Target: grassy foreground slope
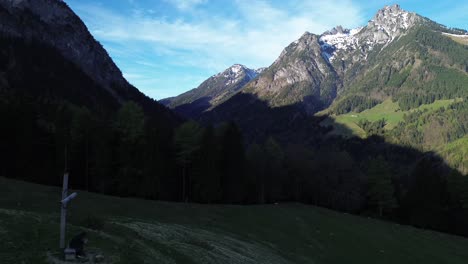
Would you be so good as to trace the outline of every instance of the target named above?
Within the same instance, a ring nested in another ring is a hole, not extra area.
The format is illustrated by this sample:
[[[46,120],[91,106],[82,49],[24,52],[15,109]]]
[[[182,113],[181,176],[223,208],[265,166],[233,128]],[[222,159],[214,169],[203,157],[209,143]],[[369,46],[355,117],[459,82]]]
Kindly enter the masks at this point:
[[[250,206],[182,204],[118,198],[80,191],[69,211],[70,221],[68,238],[81,230],[87,230],[90,238],[88,249],[105,255],[105,263],[468,263],[468,239],[335,212],[311,206],[292,204]],[[0,178],[0,263],[47,263],[47,254],[56,254],[58,239],[59,203],[60,189]],[[96,227],[101,220],[105,225],[93,231],[85,226]]]

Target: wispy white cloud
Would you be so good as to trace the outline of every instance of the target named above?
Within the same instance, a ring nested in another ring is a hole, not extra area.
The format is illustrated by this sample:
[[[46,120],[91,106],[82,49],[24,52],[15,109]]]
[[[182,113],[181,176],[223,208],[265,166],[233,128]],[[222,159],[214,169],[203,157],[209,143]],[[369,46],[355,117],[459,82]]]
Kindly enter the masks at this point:
[[[199,5],[203,4],[207,2],[207,0],[165,0],[170,3],[180,10],[187,11],[185,10],[190,10],[195,7]]]
[[[201,7],[198,11],[203,13],[194,19],[183,17],[159,17],[148,11],[134,10],[128,15],[111,11],[97,4],[86,4],[76,5],[79,13],[84,19],[93,34],[109,48],[112,55],[126,62],[119,67],[128,67],[126,77],[140,89],[151,89],[150,82],[146,79],[144,84],[137,76],[145,64],[134,62],[143,61],[147,64],[163,64],[167,67],[194,68],[194,71],[184,71],[189,79],[198,81],[209,76],[194,76],[202,72],[216,73],[235,63],[241,63],[251,67],[269,66],[287,45],[299,37],[306,31],[319,34],[332,27],[338,25],[353,27],[363,24],[365,20],[361,10],[349,0],[339,0],[331,2],[327,0],[306,1],[296,0],[288,0],[288,8],[275,6],[270,2],[259,0],[235,0],[232,4],[236,15],[227,17],[205,13]],[[206,2],[208,0],[187,0],[183,1],[168,0],[180,10],[188,10]],[[175,93],[195,87],[197,83],[184,83]],[[156,72],[152,74],[155,80],[161,77]],[[129,62],[131,56],[135,57],[133,62]],[[154,81],[151,85],[157,86],[158,82]],[[158,61],[152,61],[147,58],[152,58]],[[174,83],[172,87],[180,84]]]
[[[355,26],[363,22],[359,10],[348,1],[330,4],[326,1],[316,1],[312,4],[296,4],[298,13],[292,14],[272,6],[265,1],[258,0],[248,1],[237,0],[236,5],[242,15],[238,20],[208,16],[200,20],[188,22],[182,18],[171,21],[159,18],[154,18],[138,12],[129,17],[112,13],[100,7],[86,7],[86,12],[97,21],[108,21],[104,23],[95,23],[91,30],[97,38],[109,42],[123,43],[128,42],[144,42],[153,44],[155,48],[175,56],[175,61],[178,55],[186,59],[188,53],[194,56],[201,55],[209,59],[227,58],[215,64],[225,64],[225,60],[247,61],[257,66],[271,63],[286,45],[298,38],[305,31],[320,33],[336,25]],[[198,2],[193,0],[187,2]]]

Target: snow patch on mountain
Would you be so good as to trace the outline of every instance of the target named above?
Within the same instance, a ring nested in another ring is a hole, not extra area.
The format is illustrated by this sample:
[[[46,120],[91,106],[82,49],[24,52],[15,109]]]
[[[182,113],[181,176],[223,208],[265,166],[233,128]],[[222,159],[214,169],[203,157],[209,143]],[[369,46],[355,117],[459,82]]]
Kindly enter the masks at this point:
[[[441,33],[444,35],[456,37],[463,38],[468,38],[468,33],[466,34],[455,34],[443,32]]]
[[[245,66],[239,64],[235,64],[223,72],[223,77],[227,79],[225,86],[226,86],[239,82],[242,78],[246,71],[247,70]]]
[[[362,27],[357,28],[349,30],[350,29],[344,29],[340,26],[336,27],[331,30],[326,32],[319,38],[319,42],[322,50],[322,55],[327,61],[331,61],[334,59],[334,55],[337,50],[344,50],[346,51],[355,49],[359,44],[359,39],[356,35],[364,28]]]
[[[230,70],[234,73],[237,74],[244,69],[246,68],[244,66],[239,64],[236,64],[231,67],[230,66]]]
[[[266,68],[252,69],[248,68],[245,66],[241,64],[235,64],[230,67],[224,71],[217,74],[211,77],[217,78],[218,77],[222,77],[226,79],[225,84],[225,86],[228,86],[244,80],[244,77],[247,77],[248,81],[252,80]]]

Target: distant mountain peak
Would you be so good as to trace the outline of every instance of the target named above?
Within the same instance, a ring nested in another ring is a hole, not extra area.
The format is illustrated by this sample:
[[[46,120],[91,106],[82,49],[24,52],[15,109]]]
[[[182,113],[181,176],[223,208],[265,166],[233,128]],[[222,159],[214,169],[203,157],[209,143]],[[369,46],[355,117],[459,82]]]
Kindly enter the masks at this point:
[[[386,11],[394,13],[405,12],[407,12],[403,10],[399,4],[395,4],[393,5],[387,5],[385,6],[381,9],[378,11]]]
[[[340,25],[339,25],[335,27],[330,30],[327,31],[322,34],[325,35],[329,35],[342,34],[346,34],[350,32],[350,29],[344,28]]]
[[[386,45],[407,32],[412,27],[417,24],[421,17],[413,13],[408,12],[404,10],[398,5],[390,5],[379,10],[366,26],[353,29],[348,29],[341,26],[337,26],[325,32],[320,36],[319,40],[322,50],[322,55],[327,61],[332,62],[340,51],[347,52],[357,50],[363,51],[361,55],[365,60],[367,52],[373,49],[375,45]]]
[[[233,70],[234,71],[239,71],[245,69],[246,69],[248,68],[241,64],[236,64],[232,65],[229,69]]]
[[[396,35],[401,33],[401,30],[406,30],[413,26],[418,19],[416,18],[418,17],[415,13],[411,13],[404,10],[398,5],[386,6],[378,11],[371,21],[369,21],[368,26],[370,28],[376,28],[379,30],[392,37]]]
[[[224,78],[226,79],[225,84],[225,86],[231,85],[236,83],[242,80],[244,80],[244,76],[245,77],[250,80],[254,78],[259,74],[258,70],[251,69],[241,64],[234,64],[222,72],[219,73],[212,76],[211,78]]]
[[[223,102],[239,91],[246,84],[255,78],[266,68],[251,69],[241,64],[234,64],[223,71],[212,76],[199,85],[198,87],[176,97],[163,99],[161,102],[183,115],[189,117],[196,117],[206,110]]]

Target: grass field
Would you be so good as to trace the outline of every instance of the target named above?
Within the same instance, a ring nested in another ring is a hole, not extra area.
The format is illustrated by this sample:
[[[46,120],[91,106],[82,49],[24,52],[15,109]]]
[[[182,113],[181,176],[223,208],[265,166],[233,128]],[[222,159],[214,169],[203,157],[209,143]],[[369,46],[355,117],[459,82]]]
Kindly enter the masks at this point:
[[[468,174],[468,135],[463,137],[438,148],[440,149],[436,149],[436,152],[447,161],[447,163],[451,166],[459,169],[459,171],[465,174]]]
[[[88,231],[90,241],[88,245],[88,251],[103,254],[107,263],[337,263],[468,263],[468,239],[376,220],[359,217],[310,206],[298,204],[265,205],[253,206],[183,204],[119,198],[83,192],[79,193],[69,210],[68,238],[82,230]],[[1,178],[0,180],[0,263],[47,263],[46,256],[57,254],[60,189]],[[92,219],[99,219],[105,224],[98,231],[86,227],[90,222],[88,216]]]
[[[447,36],[456,42],[461,44],[464,45],[468,45],[468,35],[459,35],[447,34],[443,34]]]
[[[356,124],[361,120],[376,121],[383,118],[387,121],[386,129],[391,129],[397,125],[401,121],[403,121],[403,116],[411,112],[412,111],[428,109],[430,111],[436,110],[442,107],[446,107],[456,101],[454,99],[446,100],[436,100],[435,103],[422,105],[418,108],[407,111],[401,111],[397,103],[392,101],[391,99],[388,99],[372,108],[359,113],[349,113],[335,116],[331,116],[322,122],[323,125],[333,125],[334,129],[333,133],[349,137],[350,136],[358,136],[364,138],[367,134]]]

